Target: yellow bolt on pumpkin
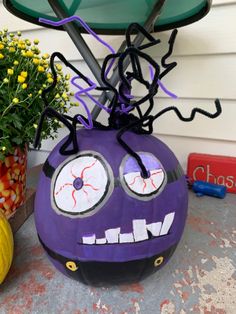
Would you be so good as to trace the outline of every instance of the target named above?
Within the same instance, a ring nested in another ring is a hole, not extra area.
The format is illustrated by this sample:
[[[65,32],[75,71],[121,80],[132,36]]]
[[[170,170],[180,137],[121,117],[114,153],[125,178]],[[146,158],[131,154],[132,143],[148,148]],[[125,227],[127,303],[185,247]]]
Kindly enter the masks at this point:
[[[10,225],[9,224],[3,213],[0,210],[0,284],[2,283],[6,276],[10,268],[12,262],[13,256],[13,248],[14,246],[13,241],[13,237]]]

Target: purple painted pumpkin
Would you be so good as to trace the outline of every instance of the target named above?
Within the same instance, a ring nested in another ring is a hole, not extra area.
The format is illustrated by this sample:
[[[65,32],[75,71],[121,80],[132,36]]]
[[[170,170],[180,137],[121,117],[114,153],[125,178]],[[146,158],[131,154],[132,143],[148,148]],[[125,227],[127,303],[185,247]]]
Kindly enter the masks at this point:
[[[167,262],[173,253],[182,235],[186,219],[188,202],[188,195],[186,181],[180,165],[171,150],[161,141],[151,135],[139,135],[129,132],[125,134],[124,138],[140,156],[149,174],[147,179],[142,178],[138,164],[118,143],[116,139],[117,131],[81,130],[76,133],[80,151],[77,155],[65,156],[60,154],[59,150],[65,139],[55,147],[47,159],[40,177],[35,204],[35,220],[39,238],[54,265],[64,274],[88,284],[97,285],[124,283],[138,281],[159,269]]]

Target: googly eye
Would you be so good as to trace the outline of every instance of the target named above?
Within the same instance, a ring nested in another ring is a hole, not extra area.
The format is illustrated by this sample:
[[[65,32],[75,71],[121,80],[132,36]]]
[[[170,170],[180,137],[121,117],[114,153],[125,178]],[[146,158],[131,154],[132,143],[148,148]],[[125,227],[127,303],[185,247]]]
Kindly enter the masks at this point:
[[[71,271],[75,271],[79,268],[76,266],[76,263],[72,261],[68,261],[67,263],[66,261],[66,267]]]
[[[142,177],[140,168],[137,162],[133,157],[129,155],[124,158],[121,164],[120,169],[120,179],[122,186],[126,193],[135,198],[142,200],[149,200],[157,196],[161,192],[164,187],[166,183],[166,174],[164,169],[162,165],[158,159],[153,155],[149,153],[140,152],[138,154],[147,170],[149,175],[147,179]]]
[[[154,262],[154,266],[156,267],[160,266],[163,262],[164,260],[163,256],[159,256],[161,257],[156,258]]]
[[[68,158],[56,171],[52,180],[51,199],[53,208],[59,213],[72,217],[76,217],[95,213],[100,208],[101,208],[110,196],[114,187],[114,180],[112,180],[112,171],[109,165],[101,155],[95,152],[84,152],[73,158]]]

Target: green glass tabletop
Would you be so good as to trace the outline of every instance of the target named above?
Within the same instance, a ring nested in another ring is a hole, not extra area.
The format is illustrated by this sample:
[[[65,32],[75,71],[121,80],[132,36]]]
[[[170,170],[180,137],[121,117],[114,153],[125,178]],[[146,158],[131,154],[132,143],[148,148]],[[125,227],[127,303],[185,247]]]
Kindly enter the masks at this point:
[[[157,0],[56,0],[62,6],[67,16],[78,15],[86,21],[96,32],[106,34],[120,34],[124,33],[130,23],[135,22],[139,23],[143,25],[153,8]],[[194,22],[200,19],[208,13],[211,5],[211,0],[166,0],[160,17],[155,25],[154,31],[159,31],[171,29],[186,25]],[[27,21],[45,26],[38,21],[38,17],[50,19],[56,21],[58,20],[49,3],[47,0],[39,0],[35,1],[29,0],[3,0],[5,7],[15,15]],[[60,26],[58,29],[62,29]]]

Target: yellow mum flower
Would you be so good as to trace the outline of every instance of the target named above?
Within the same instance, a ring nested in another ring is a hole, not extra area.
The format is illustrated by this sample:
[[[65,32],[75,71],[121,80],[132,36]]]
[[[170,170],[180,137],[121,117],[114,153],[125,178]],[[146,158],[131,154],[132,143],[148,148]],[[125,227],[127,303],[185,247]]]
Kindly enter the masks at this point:
[[[41,51],[39,49],[35,49],[35,53],[36,55],[40,54]]]
[[[14,47],[10,47],[9,50],[9,52],[14,53],[16,51]]]
[[[51,56],[47,53],[46,53],[45,54],[44,53],[42,57],[43,59],[47,59]]]
[[[60,94],[58,92],[55,96],[56,99],[60,98]]]
[[[71,76],[69,75],[71,74],[66,74],[65,77],[66,80],[69,80]]]
[[[23,71],[19,74],[25,78],[27,78],[28,74],[28,72],[27,71]]]
[[[68,100],[68,97],[66,93],[64,92],[63,91],[62,98],[66,100],[67,98]]]
[[[42,94],[42,90],[39,90],[38,93],[40,96]]]
[[[17,98],[13,98],[12,102],[15,104],[18,104],[19,103],[19,99]]]
[[[17,66],[19,63],[16,59],[13,64]]]
[[[0,50],[4,49],[4,46],[1,42],[0,46]]]
[[[25,77],[24,77],[20,75],[18,75],[18,82],[20,83],[24,83],[25,81]]]
[[[3,81],[3,82],[7,84],[8,82],[9,84],[9,79],[8,78],[4,78]]]
[[[36,130],[38,127],[38,125],[37,124],[33,124],[33,126]]]
[[[13,35],[15,34],[11,33],[9,35],[11,38],[15,36]]]
[[[0,59],[3,59],[4,57],[4,55],[0,53]]]
[[[34,55],[33,51],[30,50],[26,52],[26,56],[29,57],[33,57]]]
[[[21,35],[21,32],[19,31],[18,30],[17,34],[20,38]]]
[[[56,64],[56,67],[58,71],[61,71],[62,69],[62,65],[60,64]]]
[[[27,46],[30,46],[31,45],[31,41],[27,39],[26,38],[26,42],[25,40]]]
[[[51,73],[47,73],[47,78],[53,77],[52,76],[52,74]]]
[[[24,44],[18,44],[18,48],[22,50],[25,50],[26,49],[26,45]]]
[[[14,73],[13,69],[8,69],[7,71],[8,75],[13,75]]]
[[[21,89],[26,89],[28,85],[25,83],[23,83],[21,87],[23,88]]]
[[[39,44],[39,40],[37,39],[36,39],[33,41],[35,45]]]
[[[50,77],[46,80],[50,83],[53,83],[53,79]]]
[[[40,63],[39,59],[35,58],[34,57],[33,62],[34,64],[38,65]]]
[[[39,73],[40,72],[44,72],[45,71],[43,66],[41,66],[39,65],[37,69]]]

